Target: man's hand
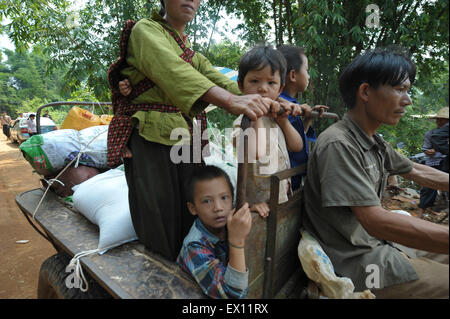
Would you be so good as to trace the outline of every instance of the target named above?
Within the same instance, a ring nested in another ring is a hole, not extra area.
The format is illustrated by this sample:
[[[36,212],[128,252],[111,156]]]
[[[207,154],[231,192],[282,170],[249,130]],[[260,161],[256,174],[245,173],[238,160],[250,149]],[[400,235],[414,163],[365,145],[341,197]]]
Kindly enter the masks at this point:
[[[431,157],[435,155],[436,151],[433,149],[428,149],[430,150],[425,150],[424,153],[429,156]]]
[[[130,83],[128,79],[126,79],[124,80],[119,82],[119,89],[121,94],[125,96],[127,96],[131,94],[132,88]]]
[[[267,203],[265,202],[261,202],[263,203],[258,203],[253,205],[250,207],[250,211],[256,212],[263,218],[264,218],[268,217],[270,210],[270,209]]]

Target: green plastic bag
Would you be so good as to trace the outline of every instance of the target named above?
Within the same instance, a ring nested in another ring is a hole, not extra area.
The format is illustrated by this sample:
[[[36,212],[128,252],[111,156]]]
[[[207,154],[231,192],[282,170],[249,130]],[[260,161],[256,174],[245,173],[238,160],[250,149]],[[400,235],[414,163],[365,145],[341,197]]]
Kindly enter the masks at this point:
[[[42,135],[34,135],[19,146],[19,150],[20,149],[24,157],[36,171],[38,173],[44,176],[56,173],[56,170],[52,166],[47,156],[41,147],[44,143]]]

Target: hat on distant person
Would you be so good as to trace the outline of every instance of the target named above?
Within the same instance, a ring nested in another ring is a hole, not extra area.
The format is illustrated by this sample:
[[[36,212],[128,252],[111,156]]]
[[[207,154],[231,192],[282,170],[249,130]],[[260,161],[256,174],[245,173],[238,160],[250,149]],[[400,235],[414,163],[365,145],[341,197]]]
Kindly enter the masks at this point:
[[[449,107],[443,107],[438,111],[436,115],[435,115],[430,118],[435,119],[440,118],[449,119]]]

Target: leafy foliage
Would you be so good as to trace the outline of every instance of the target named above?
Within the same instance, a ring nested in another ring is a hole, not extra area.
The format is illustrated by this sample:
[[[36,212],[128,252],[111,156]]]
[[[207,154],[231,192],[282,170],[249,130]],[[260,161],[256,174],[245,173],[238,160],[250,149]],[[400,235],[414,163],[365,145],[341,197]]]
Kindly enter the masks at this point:
[[[309,60],[311,79],[309,89],[299,100],[311,104],[325,104],[341,116],[346,112],[338,90],[338,76],[354,57],[370,48],[398,45],[408,49],[419,70],[412,94],[413,104],[407,112],[421,114],[430,113],[448,104],[449,7],[448,0],[409,0],[397,1],[379,0],[375,2],[380,12],[366,11],[372,0],[353,1],[349,0],[203,0],[196,18],[186,29],[195,50],[204,54],[213,64],[236,69],[243,52],[252,46],[263,41],[276,44],[289,43],[304,47]],[[74,0],[1,0],[0,5],[0,19],[9,18],[11,22],[1,27],[0,32],[6,32],[14,42],[18,52],[30,55],[20,63],[20,59],[5,51],[8,58],[8,65],[0,64],[0,103],[2,109],[13,109],[36,98],[51,101],[58,96],[66,98],[73,96],[109,100],[109,91],[106,79],[107,67],[117,58],[119,34],[124,22],[128,19],[138,20],[149,16],[152,10],[159,8],[159,0],[86,0],[86,6],[79,8],[73,6]],[[432,122],[404,118],[396,128],[381,128],[385,138],[395,145],[401,141],[408,145],[407,153],[414,152],[419,149],[423,134]],[[212,112],[210,118],[224,126],[233,120],[220,109]],[[219,34],[226,38],[232,33],[239,36],[242,42],[236,43],[226,40],[220,43],[214,43],[214,36]],[[226,25],[225,31],[218,29],[218,22],[233,18],[242,22],[234,29]],[[374,13],[378,13],[379,26],[368,24]],[[314,124],[319,132],[329,124],[321,121]],[[31,45],[35,50],[31,53],[27,52]],[[33,57],[41,49],[40,57]]]

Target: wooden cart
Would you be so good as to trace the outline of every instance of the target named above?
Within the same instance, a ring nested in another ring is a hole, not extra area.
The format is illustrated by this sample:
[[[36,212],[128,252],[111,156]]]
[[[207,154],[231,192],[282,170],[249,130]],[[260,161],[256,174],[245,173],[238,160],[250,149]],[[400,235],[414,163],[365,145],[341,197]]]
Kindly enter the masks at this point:
[[[94,254],[79,259],[89,282],[89,290],[85,294],[77,288],[67,288],[66,279],[72,274],[67,267],[71,258],[80,252],[97,248],[98,240],[98,228],[55,194],[48,192],[32,220],[32,215],[44,193],[43,187],[21,193],[16,196],[16,203],[32,226],[54,246],[58,253],[48,259],[42,264],[39,276],[38,298],[177,298],[194,299],[206,297],[196,283],[174,263],[150,251],[137,241],[131,242],[110,250],[102,255]],[[304,172],[306,164],[271,175],[270,215],[265,221],[253,213],[252,229],[247,239],[245,252],[249,273],[249,289],[248,298],[306,298],[308,281],[302,270],[297,253],[297,248],[300,238],[300,229],[303,206],[302,188],[294,193],[286,203],[278,204],[279,185],[280,181]],[[238,167],[237,205],[241,205],[245,199],[245,178],[246,162]],[[88,102],[55,102],[38,108],[38,119],[41,110],[45,107],[59,105],[92,105]],[[338,119],[337,115],[328,112],[324,117]]]

